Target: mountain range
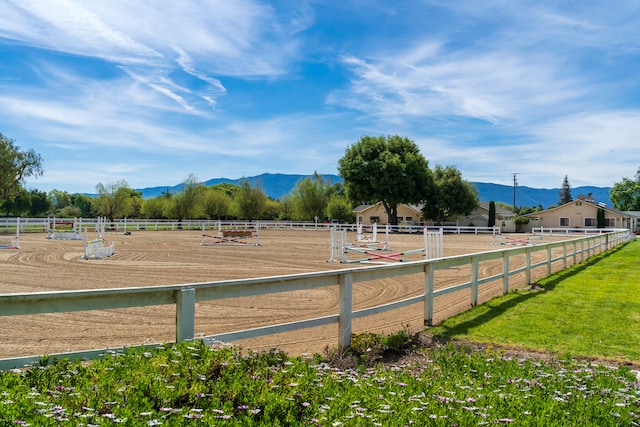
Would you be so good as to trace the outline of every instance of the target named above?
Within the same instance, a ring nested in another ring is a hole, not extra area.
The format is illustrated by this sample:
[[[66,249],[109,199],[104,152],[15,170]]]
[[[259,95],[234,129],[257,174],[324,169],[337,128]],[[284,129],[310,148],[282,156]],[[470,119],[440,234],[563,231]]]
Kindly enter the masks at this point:
[[[287,194],[294,188],[299,181],[310,175],[284,174],[272,174],[266,173],[260,175],[235,179],[223,178],[210,179],[202,183],[207,186],[223,183],[238,185],[245,179],[253,186],[257,186],[262,189],[266,195],[273,199],[278,199]],[[517,186],[515,194],[516,206],[529,206],[547,208],[558,204],[560,188],[546,189],[535,188],[524,186]],[[489,183],[472,182],[478,190],[479,200],[483,202],[495,201],[513,205],[514,201],[514,190],[513,186]],[[571,195],[575,198],[580,195],[590,195],[598,202],[604,203],[608,206],[612,206],[609,196],[610,187],[583,186],[571,188]],[[142,193],[142,198],[152,198],[168,192],[172,193],[181,191],[183,183],[171,186],[135,189]],[[325,180],[332,183],[343,182],[338,175],[322,175]]]

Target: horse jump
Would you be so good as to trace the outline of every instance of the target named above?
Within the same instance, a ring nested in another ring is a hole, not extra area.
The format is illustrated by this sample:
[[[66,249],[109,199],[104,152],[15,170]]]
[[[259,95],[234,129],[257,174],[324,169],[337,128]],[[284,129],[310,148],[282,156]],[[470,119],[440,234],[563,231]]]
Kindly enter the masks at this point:
[[[406,262],[409,261],[400,257],[412,254],[421,253],[428,259],[435,258],[443,256],[443,234],[441,229],[436,232],[430,232],[425,228],[423,233],[424,237],[424,247],[422,248],[393,253],[382,253],[377,251],[381,249],[355,245],[348,242],[346,236],[346,230],[338,230],[332,227],[331,232],[331,252],[329,262],[354,263],[384,263]],[[347,256],[350,251],[367,256],[365,258],[349,259]]]
[[[56,217],[54,217],[48,221],[48,226],[47,239],[68,240],[81,240],[82,223],[82,219],[78,220],[74,218],[74,221],[56,221]],[[57,229],[57,226],[63,226],[63,229]]]
[[[513,236],[498,234],[493,233],[493,238],[491,244],[506,245],[518,245],[523,246],[530,245],[534,245],[538,244],[538,242],[542,243],[544,239],[543,235],[539,235],[522,237],[521,236],[517,237]]]
[[[88,240],[88,228],[85,228],[84,249],[83,259],[100,259],[112,256],[115,254],[114,243],[107,245],[107,241],[103,237],[105,230],[106,218],[98,217],[96,228],[97,238],[92,240]]]
[[[204,224],[202,225],[201,246],[261,246],[259,238],[259,224],[256,224],[255,229],[222,229],[221,221],[218,224],[218,233],[214,235],[206,234]],[[212,240],[207,240],[208,238]]]
[[[384,250],[390,250],[389,243],[389,227],[387,224],[385,227],[385,237],[384,241],[379,241],[378,236],[377,223],[372,223],[372,234],[366,236],[363,232],[364,227],[362,223],[358,223],[356,228],[357,232],[356,241],[353,246],[365,247],[369,249]]]
[[[0,249],[19,249],[20,247],[19,242],[20,218],[16,218],[16,231],[15,235],[0,235]]]

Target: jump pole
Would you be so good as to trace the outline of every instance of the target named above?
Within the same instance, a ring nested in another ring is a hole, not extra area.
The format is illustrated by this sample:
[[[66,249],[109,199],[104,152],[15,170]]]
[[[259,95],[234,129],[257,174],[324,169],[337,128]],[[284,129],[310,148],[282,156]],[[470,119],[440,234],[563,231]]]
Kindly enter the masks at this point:
[[[365,247],[369,249],[385,250],[390,250],[389,243],[389,224],[385,225],[385,238],[384,242],[379,241],[377,237],[377,223],[374,223],[372,229],[372,234],[371,238],[364,236],[363,231],[363,227],[362,223],[357,223],[357,233],[356,240],[355,244]],[[378,246],[382,244],[382,247]]]
[[[8,236],[7,238],[0,236],[0,249],[20,249],[19,240],[20,219],[18,216],[16,219],[16,233],[15,237]]]
[[[418,253],[427,254],[427,247],[431,248],[430,252],[436,256],[442,257],[442,230],[437,233],[427,233],[425,228],[424,243],[426,247],[397,253],[385,254],[378,252],[379,248],[366,246],[368,245],[355,246],[348,243],[346,237],[346,230],[338,230],[332,226],[331,233],[330,262],[353,263],[381,263],[385,264],[397,262],[406,262],[400,256]],[[352,260],[347,260],[347,251],[350,251],[365,255],[368,257]]]
[[[259,222],[255,222],[255,230],[248,229],[242,230],[223,230],[220,219],[218,222],[218,234],[214,236],[205,234],[205,223],[202,224],[202,232],[200,246],[261,246],[259,238]],[[210,237],[217,240],[210,243],[205,242],[205,237]],[[256,239],[252,242],[246,242],[247,239]]]

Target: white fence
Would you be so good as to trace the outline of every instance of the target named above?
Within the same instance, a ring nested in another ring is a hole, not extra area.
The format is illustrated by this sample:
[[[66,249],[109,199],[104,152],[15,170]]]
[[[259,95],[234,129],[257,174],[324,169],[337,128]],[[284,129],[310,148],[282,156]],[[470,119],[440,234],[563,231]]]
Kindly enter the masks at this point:
[[[118,232],[150,230],[154,231],[171,230],[201,230],[203,226],[209,229],[219,228],[255,229],[257,225],[261,229],[317,229],[334,227],[356,232],[357,224],[337,224],[317,222],[269,221],[265,220],[257,221],[229,221],[194,219],[180,221],[161,219],[119,219],[112,221],[103,220],[106,231]],[[95,229],[100,223],[100,219],[96,218],[20,218],[18,222],[17,218],[0,218],[0,230],[15,230],[17,223],[21,232],[50,232],[52,223],[63,224],[75,223],[80,224],[80,228],[87,228]],[[453,225],[435,226],[404,225],[394,226],[389,225],[389,232],[416,233],[422,233],[425,228],[434,231],[441,230],[445,233],[460,234],[464,233],[475,234],[489,234],[500,233],[500,227],[457,226]],[[364,231],[372,230],[372,225],[364,225]],[[83,230],[75,230],[79,233]]]
[[[470,289],[470,305],[478,305],[479,286],[501,280],[503,293],[508,293],[511,276],[524,272],[525,284],[531,284],[531,269],[546,266],[546,272],[550,275],[552,263],[559,263],[562,269],[636,238],[628,229],[558,242],[396,264],[262,278],[164,286],[10,294],[0,294],[0,316],[30,315],[164,305],[176,305],[176,341],[194,339],[196,302],[243,297],[257,297],[268,294],[311,289],[339,285],[338,313],[305,320],[207,336],[202,339],[228,342],[325,325],[338,324],[337,345],[342,347],[350,345],[353,319],[376,314],[420,303],[424,304],[424,325],[433,325],[434,305],[439,297],[459,290]],[[424,294],[383,305],[353,311],[352,304],[354,283],[401,276],[421,273],[424,277]],[[436,290],[434,272],[457,267],[470,266],[470,275],[466,281]],[[0,369],[9,369],[41,362],[42,356],[28,356],[18,358],[0,359]],[[60,358],[80,359],[98,358],[105,353],[104,349],[48,355],[49,362]],[[502,259],[502,271],[498,274],[480,278],[479,267],[482,262]],[[525,255],[525,267],[512,268],[509,260],[516,255]],[[538,251],[546,255],[543,261],[533,264],[532,255]],[[562,248],[560,256],[552,258],[552,249]]]

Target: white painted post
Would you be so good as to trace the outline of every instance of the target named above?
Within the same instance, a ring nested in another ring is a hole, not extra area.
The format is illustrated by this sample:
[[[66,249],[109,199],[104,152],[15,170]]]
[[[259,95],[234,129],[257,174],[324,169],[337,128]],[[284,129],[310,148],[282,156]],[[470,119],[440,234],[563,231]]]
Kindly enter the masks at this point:
[[[478,303],[478,273],[479,261],[477,256],[473,256],[471,264],[471,306],[475,307]]]
[[[525,280],[526,285],[530,285],[531,283],[531,250],[528,246],[526,249],[525,256],[526,265],[525,268],[525,273],[526,277]]]
[[[505,296],[508,292],[509,286],[509,255],[508,251],[504,251],[502,255],[503,255],[503,293]]]
[[[176,291],[176,341],[178,342],[193,339],[195,335],[195,289],[191,288],[184,288]]]
[[[424,291],[424,314],[423,314],[425,326],[433,326],[433,306],[434,298],[433,294],[434,290],[434,270],[433,266],[429,263],[425,264]]]
[[[340,275],[339,282],[339,299],[338,340],[339,340],[338,345],[339,349],[343,349],[349,346],[352,332],[352,294],[353,280],[352,273],[348,272]]]

